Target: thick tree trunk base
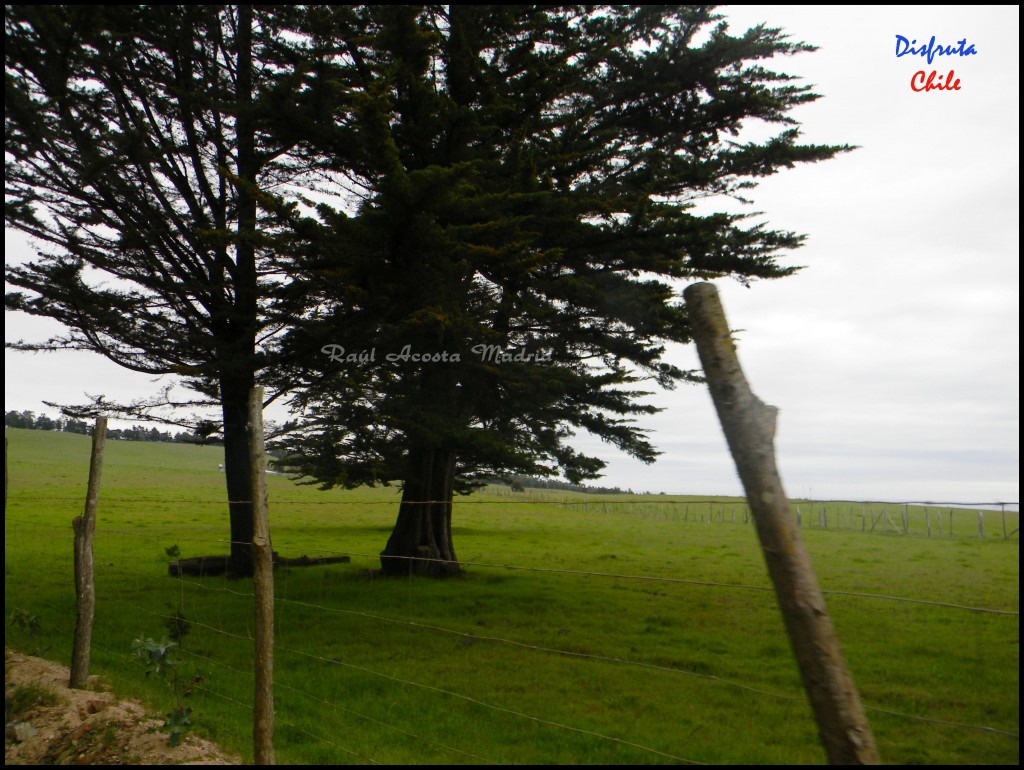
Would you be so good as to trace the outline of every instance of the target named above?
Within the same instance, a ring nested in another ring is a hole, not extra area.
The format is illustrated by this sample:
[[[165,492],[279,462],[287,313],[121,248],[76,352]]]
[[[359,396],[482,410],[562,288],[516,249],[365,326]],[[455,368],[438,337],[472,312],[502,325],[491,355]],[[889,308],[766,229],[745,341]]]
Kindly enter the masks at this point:
[[[409,577],[413,575],[436,578],[454,577],[462,574],[462,569],[457,560],[452,540],[451,523],[454,473],[456,459],[453,451],[427,447],[418,447],[410,451],[410,473],[403,486],[403,494],[395,527],[381,556],[381,576]]]
[[[413,500],[401,502],[398,520],[384,551],[380,555],[382,576],[406,577],[417,576],[436,578],[446,578],[461,575],[463,571],[457,560],[451,537],[451,493],[446,490],[448,498],[440,497],[437,502],[419,502],[406,488],[404,496]]]
[[[215,576],[227,573],[231,557],[227,555],[211,555],[177,560],[170,563],[168,567],[169,574],[173,577],[186,576]],[[275,552],[273,556],[274,567],[300,567],[339,563],[350,563],[350,557],[346,555],[326,557],[313,557],[303,556],[295,558],[281,557]]]

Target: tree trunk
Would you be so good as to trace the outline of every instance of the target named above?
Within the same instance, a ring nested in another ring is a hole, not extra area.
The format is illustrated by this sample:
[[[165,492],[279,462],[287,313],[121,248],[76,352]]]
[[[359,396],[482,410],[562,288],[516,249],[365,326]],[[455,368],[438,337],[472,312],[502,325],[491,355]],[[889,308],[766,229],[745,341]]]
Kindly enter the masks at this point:
[[[396,525],[381,556],[382,573],[386,575],[405,576],[413,574],[434,577],[448,577],[461,574],[461,569],[457,562],[451,535],[451,521],[455,456],[454,451],[435,447],[421,446],[410,451],[410,475],[404,482],[402,500]]]
[[[229,320],[230,353],[222,370],[221,393],[224,420],[225,466],[231,525],[231,557],[227,574],[235,579],[254,575],[253,526],[253,469],[250,455],[248,402],[251,388],[255,385],[257,319],[259,315],[256,261],[257,205],[256,193],[259,165],[255,150],[255,127],[252,105],[252,9],[246,6],[239,6],[238,17],[236,97],[238,113],[236,126],[238,180],[235,184],[238,210],[236,253],[235,297]]]
[[[230,557],[227,574],[233,578],[252,577],[254,567],[252,545],[253,536],[252,471],[248,442],[247,415],[248,387],[222,382],[221,387],[224,445],[224,465],[229,505],[230,527]]]

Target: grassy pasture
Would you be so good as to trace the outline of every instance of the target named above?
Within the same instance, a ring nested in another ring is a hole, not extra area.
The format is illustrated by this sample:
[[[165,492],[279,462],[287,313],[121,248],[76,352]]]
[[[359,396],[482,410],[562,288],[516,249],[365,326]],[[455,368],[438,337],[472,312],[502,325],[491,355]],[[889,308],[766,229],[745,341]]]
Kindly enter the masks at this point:
[[[285,556],[351,553],[352,563],[276,572],[276,753],[280,763],[677,763],[817,763],[824,760],[771,591],[752,525],[745,524],[739,501],[723,498],[719,509],[681,498],[606,498],[534,491],[512,496],[491,488],[458,502],[454,520],[456,550],[469,565],[465,578],[447,581],[374,579],[373,574],[396,512],[395,489],[323,492],[270,477],[271,526],[275,549]],[[225,552],[227,531],[219,448],[109,441],[96,537],[98,607],[92,671],[166,712],[172,701],[165,683],[147,679],[129,649],[139,635],[158,637],[178,609],[192,625],[182,644],[184,673],[202,675],[190,698],[198,731],[251,759],[251,584],[215,578],[168,578],[166,549],[176,544],[184,557]],[[885,711],[1018,733],[1018,617],[839,594],[829,596],[830,610],[886,763],[1017,763],[1019,740],[995,732],[909,719]],[[985,513],[985,539],[978,539],[976,512],[955,511],[953,536],[925,538],[923,510],[909,509],[911,536],[864,528],[854,508],[801,504],[805,539],[824,589],[1017,611],[1019,604],[1018,539],[1003,540],[999,512]],[[9,429],[10,486],[5,527],[5,610],[7,645],[68,663],[74,620],[70,520],[81,512],[88,470],[88,437]],[[830,515],[830,529],[815,528],[820,510]],[[902,506],[891,507],[891,520],[900,523]]]

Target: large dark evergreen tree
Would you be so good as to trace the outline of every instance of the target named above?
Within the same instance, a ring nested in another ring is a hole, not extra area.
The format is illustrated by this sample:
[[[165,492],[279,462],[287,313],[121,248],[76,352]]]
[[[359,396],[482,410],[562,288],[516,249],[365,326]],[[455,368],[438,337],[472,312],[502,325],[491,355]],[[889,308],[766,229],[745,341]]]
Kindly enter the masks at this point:
[[[306,321],[290,336],[293,352],[321,363],[306,374],[297,404],[305,416],[303,428],[289,444],[291,468],[329,486],[402,481],[403,495],[396,526],[381,557],[384,573],[448,575],[459,571],[451,535],[452,493],[476,477],[512,472],[542,475],[562,470],[573,481],[596,477],[604,463],[572,449],[573,431],[583,429],[648,462],[657,454],[632,418],[654,410],[638,401],[641,379],[667,388],[690,375],[662,362],[665,341],[689,342],[690,334],[678,290],[686,280],[733,276],[743,281],[788,275],[776,257],[802,240],[726,214],[697,214],[694,200],[741,193],[755,179],[801,162],[827,159],[843,148],[801,145],[788,111],[818,97],[762,63],[774,56],[811,49],[763,26],[733,37],[706,6],[409,6],[312,7],[307,18],[310,88],[324,94],[333,118],[301,138],[306,151],[361,201],[347,212],[322,205],[319,219],[307,221],[294,283],[309,300]],[[775,138],[761,144],[735,140],[745,122],[756,120],[785,126]],[[545,358],[545,362],[496,360],[478,346]],[[386,360],[405,349],[434,360]]]
[[[178,374],[198,396],[182,406],[218,405],[221,412],[234,574],[251,572],[251,474],[246,427],[248,394],[262,368],[260,337],[269,333],[264,315],[269,292],[265,267],[267,213],[277,207],[267,188],[282,181],[288,144],[268,135],[267,123],[280,117],[282,93],[290,95],[286,67],[270,68],[274,17],[247,7],[157,6],[5,6],[5,223],[30,235],[42,249],[36,262],[7,267],[6,280],[26,291],[7,294],[7,308],[57,319],[69,333],[38,345],[22,343],[14,347],[37,350],[82,349],[98,352],[127,369],[153,375]],[[139,416],[143,404],[119,410],[127,416]],[[103,403],[105,412],[119,412],[115,405]]]

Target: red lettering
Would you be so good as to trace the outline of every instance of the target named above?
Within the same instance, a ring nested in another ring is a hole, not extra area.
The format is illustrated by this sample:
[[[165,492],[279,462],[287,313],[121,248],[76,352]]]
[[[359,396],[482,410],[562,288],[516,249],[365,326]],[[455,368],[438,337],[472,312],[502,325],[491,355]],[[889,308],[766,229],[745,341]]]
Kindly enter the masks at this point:
[[[955,70],[950,70],[943,81],[935,70],[927,74],[923,70],[915,72],[911,79],[910,84],[912,90],[916,92],[929,92],[935,90],[942,90],[947,91],[960,90],[960,79],[955,77]]]

